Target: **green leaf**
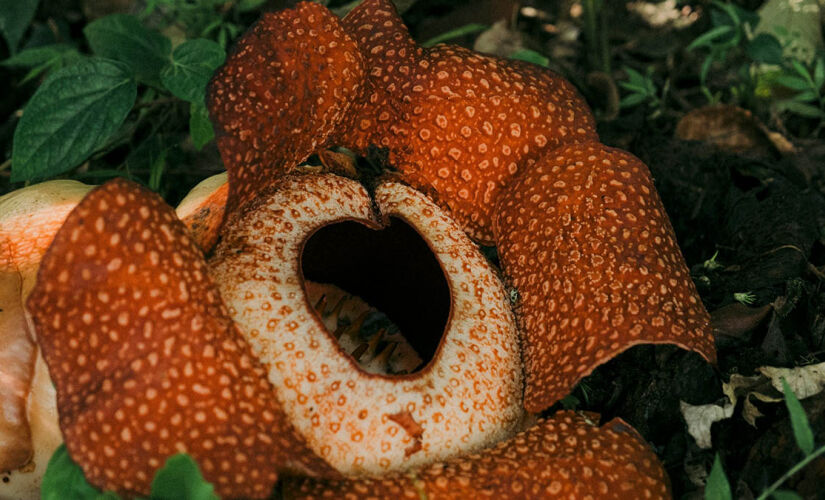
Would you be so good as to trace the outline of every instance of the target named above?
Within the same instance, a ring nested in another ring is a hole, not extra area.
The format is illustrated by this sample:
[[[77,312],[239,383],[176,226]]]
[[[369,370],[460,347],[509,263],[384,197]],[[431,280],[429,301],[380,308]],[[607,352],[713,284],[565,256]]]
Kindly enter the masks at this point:
[[[133,106],[137,91],[135,81],[123,65],[114,61],[91,58],[53,73],[38,89],[30,100],[14,133],[12,163],[12,181],[35,180],[55,175],[70,170],[82,162],[102,144],[120,126]]]
[[[777,490],[772,493],[772,497],[777,500],[803,500],[801,496],[795,492],[787,490]]]
[[[783,60],[783,49],[779,41],[773,36],[766,33],[762,33],[753,38],[748,44],[746,48],[746,52],[753,61],[761,63],[772,64],[781,64]]]
[[[792,98],[792,100],[800,102],[806,102],[817,101],[819,97],[817,93],[812,90],[806,90],[794,95]]]
[[[164,67],[160,75],[163,85],[173,94],[177,97],[193,103],[204,103],[206,86],[214,71],[224,62],[226,54],[223,48],[215,42],[204,39],[197,39],[184,42],[174,50],[171,62]]]
[[[686,50],[691,51],[697,48],[711,45],[714,40],[727,35],[733,33],[733,30],[730,26],[724,25],[712,29],[697,38],[689,44]]]
[[[6,40],[10,54],[15,54],[20,41],[25,33],[33,18],[40,0],[0,0],[0,30]]]
[[[705,500],[732,500],[732,496],[729,482],[724,471],[719,455],[717,454],[706,484],[704,494]]]
[[[636,106],[640,104],[646,100],[648,96],[643,94],[635,93],[627,96],[623,98],[620,102],[620,107],[625,108]]]
[[[639,85],[628,82],[618,82],[619,87],[625,90],[628,90],[634,93],[638,93],[644,95],[648,95],[648,87],[646,86]]]
[[[29,49],[25,49],[14,56],[1,62],[0,65],[16,67],[27,67],[31,68],[20,82],[21,86],[36,77],[47,71],[56,70],[70,65],[85,56],[81,55],[74,47],[66,44],[55,44]]]
[[[205,481],[194,460],[186,454],[176,454],[168,459],[164,467],[158,470],[152,483],[150,499],[155,500],[218,500],[218,497],[214,494],[212,485]]]
[[[810,89],[809,83],[804,79],[794,75],[787,74],[777,75],[775,82],[781,85],[795,90],[805,90]]]
[[[810,455],[814,449],[814,438],[813,433],[804,410],[796,396],[784,378],[782,378],[782,383],[785,402],[789,412],[794,437],[798,446],[806,455]]]
[[[159,73],[166,64],[171,50],[171,44],[170,40],[158,32],[144,27],[136,17],[124,14],[113,14],[94,21],[84,28],[84,33],[94,53],[100,56],[120,61],[128,65],[139,81],[157,86],[159,85]]]
[[[623,70],[627,73],[628,77],[629,83],[634,85],[636,87],[645,88],[645,81],[646,79],[644,75],[632,68],[624,65]]]
[[[819,108],[808,104],[791,100],[785,100],[778,103],[777,106],[781,109],[787,110],[804,117],[825,119],[825,112]]]
[[[191,137],[196,148],[199,150],[206,144],[214,138],[214,131],[205,105],[193,103],[190,107],[190,120],[189,124]]]
[[[808,82],[810,86],[813,86],[813,81],[811,77],[810,73],[806,67],[799,61],[795,59],[791,59],[791,64],[795,71],[804,79]]]
[[[550,61],[547,57],[536,51],[528,49],[521,49],[510,54],[509,58],[511,59],[525,61],[547,68]]]
[[[26,49],[7,59],[0,61],[0,65],[15,67],[35,67],[61,57],[67,51],[76,51],[70,44],[52,44],[39,47]]]
[[[245,12],[254,10],[260,7],[265,4],[267,0],[240,0],[237,4],[236,9],[240,12]]]
[[[420,45],[424,47],[429,47],[453,39],[463,36],[485,30],[489,27],[488,26],[476,23],[470,23],[441,34],[429,39]]]
[[[102,493],[87,482],[80,467],[73,462],[67,451],[65,444],[61,444],[54,452],[49,462],[41,484],[41,500],[118,500],[118,496],[112,492]]]
[[[707,76],[715,59],[714,55],[712,54],[705,58],[701,66],[700,73],[700,80],[703,86],[707,83]]]
[[[825,84],[825,60],[820,56],[816,61],[815,65],[814,74],[814,83],[816,88],[819,89]]]

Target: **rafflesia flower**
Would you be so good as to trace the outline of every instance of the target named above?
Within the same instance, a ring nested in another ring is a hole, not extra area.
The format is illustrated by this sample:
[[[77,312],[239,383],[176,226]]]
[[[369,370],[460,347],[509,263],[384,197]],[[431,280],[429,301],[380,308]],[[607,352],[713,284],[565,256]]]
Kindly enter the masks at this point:
[[[597,426],[598,416],[561,412],[543,420],[533,417],[569,392],[592,369],[636,343],[673,343],[714,360],[707,313],[701,305],[646,167],[632,155],[599,144],[587,106],[569,83],[543,69],[446,46],[418,48],[388,0],[367,0],[341,21],[319,4],[306,3],[263,17],[240,41],[210,85],[208,102],[229,183],[209,182],[174,212],[156,196],[128,182],[116,180],[92,191],[69,213],[41,262],[37,283],[27,302],[39,345],[56,388],[61,431],[70,454],[94,485],[129,495],[147,494],[153,474],[170,454],[182,451],[192,455],[223,497],[266,497],[281,476],[287,497],[469,498],[481,494],[510,498],[563,497],[638,498],[668,496],[665,471],[639,435],[619,419]],[[328,148],[338,145],[382,159],[396,171],[367,186],[333,174],[306,174],[296,167],[314,152],[329,159]],[[471,239],[498,247],[504,281]],[[369,332],[376,309],[386,314],[395,325]]]

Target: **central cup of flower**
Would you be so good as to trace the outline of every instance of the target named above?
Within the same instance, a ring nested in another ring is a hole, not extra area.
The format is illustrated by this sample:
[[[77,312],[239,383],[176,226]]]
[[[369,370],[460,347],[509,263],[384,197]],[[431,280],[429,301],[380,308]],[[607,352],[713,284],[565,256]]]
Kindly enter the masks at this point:
[[[347,221],[329,225],[318,230],[306,241],[301,258],[305,291],[318,316],[343,349],[367,372],[392,376],[402,376],[420,371],[432,360],[443,335],[451,310],[450,290],[442,269],[430,247],[418,232],[401,218],[390,217],[388,226],[383,228],[354,221]]]
[[[228,220],[223,237],[209,265],[231,316],[264,366],[287,416],[312,450],[339,471],[349,475],[374,474],[403,469],[478,450],[514,435],[522,422],[522,373],[516,327],[503,285],[488,262],[457,224],[426,196],[402,184],[389,182],[378,185],[373,200],[358,182],[330,175],[289,177]],[[322,299],[308,277],[331,281],[382,305],[404,330],[407,355],[396,362],[397,371],[407,371],[407,375],[372,373],[358,364],[352,351],[345,350],[314,306]],[[370,242],[362,239],[351,248],[328,244],[358,223],[360,234],[389,226],[396,245],[408,243],[407,252],[415,245],[432,253],[421,269],[409,268],[411,260],[383,253],[377,238],[372,242],[373,264],[361,253],[360,262],[345,262]],[[374,273],[363,268],[398,259],[400,265],[380,278],[396,280],[395,289],[408,289],[417,300],[433,311],[422,311],[414,304],[395,304],[359,277]],[[424,366],[403,366],[413,349],[424,360]],[[431,343],[427,339],[443,331],[439,341]],[[404,274],[421,271],[417,277]]]

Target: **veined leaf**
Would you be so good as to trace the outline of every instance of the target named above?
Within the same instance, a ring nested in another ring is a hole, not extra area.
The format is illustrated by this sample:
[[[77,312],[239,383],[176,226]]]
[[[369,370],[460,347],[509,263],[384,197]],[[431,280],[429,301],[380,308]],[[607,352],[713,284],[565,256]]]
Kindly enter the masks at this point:
[[[84,28],[84,33],[94,53],[100,56],[120,61],[128,65],[138,80],[157,86],[160,82],[159,75],[162,68],[166,65],[171,49],[171,44],[170,40],[158,32],[144,27],[136,17],[124,14],[113,14],[94,21]]]
[[[783,74],[776,77],[776,83],[795,90],[806,90],[811,88],[806,79],[793,75],[787,74]]]
[[[804,117],[825,119],[825,111],[815,106],[808,104],[792,100],[784,100],[776,104],[781,109],[787,110]]]
[[[43,64],[60,57],[65,53],[69,51],[75,51],[74,47],[68,44],[52,44],[34,48],[26,49],[7,59],[0,61],[0,65],[15,67],[34,67]]]
[[[163,69],[160,75],[161,80],[164,86],[177,97],[190,102],[204,104],[206,86],[214,71],[224,62],[226,54],[223,48],[217,43],[204,39],[197,39],[184,42],[175,49],[172,55],[172,59]]]
[[[196,148],[199,150],[207,143],[214,138],[214,130],[211,122],[209,118],[207,110],[204,104],[192,103],[190,107],[190,119],[189,124],[191,137]]]
[[[53,44],[24,50],[6,60],[0,61],[0,65],[6,66],[31,68],[21,81],[20,84],[24,84],[46,71],[59,69],[69,65],[84,57],[73,46],[66,44]]]
[[[133,106],[137,93],[136,83],[125,66],[114,61],[92,58],[60,70],[50,75],[31,98],[14,133],[12,163],[12,181],[37,180],[71,170],[87,158],[119,127]]]

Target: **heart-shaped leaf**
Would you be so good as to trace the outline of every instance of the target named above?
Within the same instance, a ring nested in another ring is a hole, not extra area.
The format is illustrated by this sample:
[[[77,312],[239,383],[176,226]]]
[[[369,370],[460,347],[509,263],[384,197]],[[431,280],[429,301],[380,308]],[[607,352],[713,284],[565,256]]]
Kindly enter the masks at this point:
[[[195,104],[204,105],[206,85],[214,72],[225,60],[225,51],[219,44],[205,39],[198,39],[185,42],[176,48],[173,53],[171,62],[164,67],[160,75],[163,85],[175,96]]]
[[[104,142],[121,124],[133,106],[137,93],[136,83],[125,66],[114,61],[92,58],[54,72],[32,96],[15,131],[13,142],[12,182],[40,179],[70,170],[82,162]]]
[[[83,31],[94,53],[100,56],[120,61],[128,65],[138,80],[156,86],[160,84],[159,75],[161,70],[167,63],[171,49],[171,44],[170,40],[158,32],[147,28],[134,16],[122,14],[114,14],[94,21],[86,26]]]

